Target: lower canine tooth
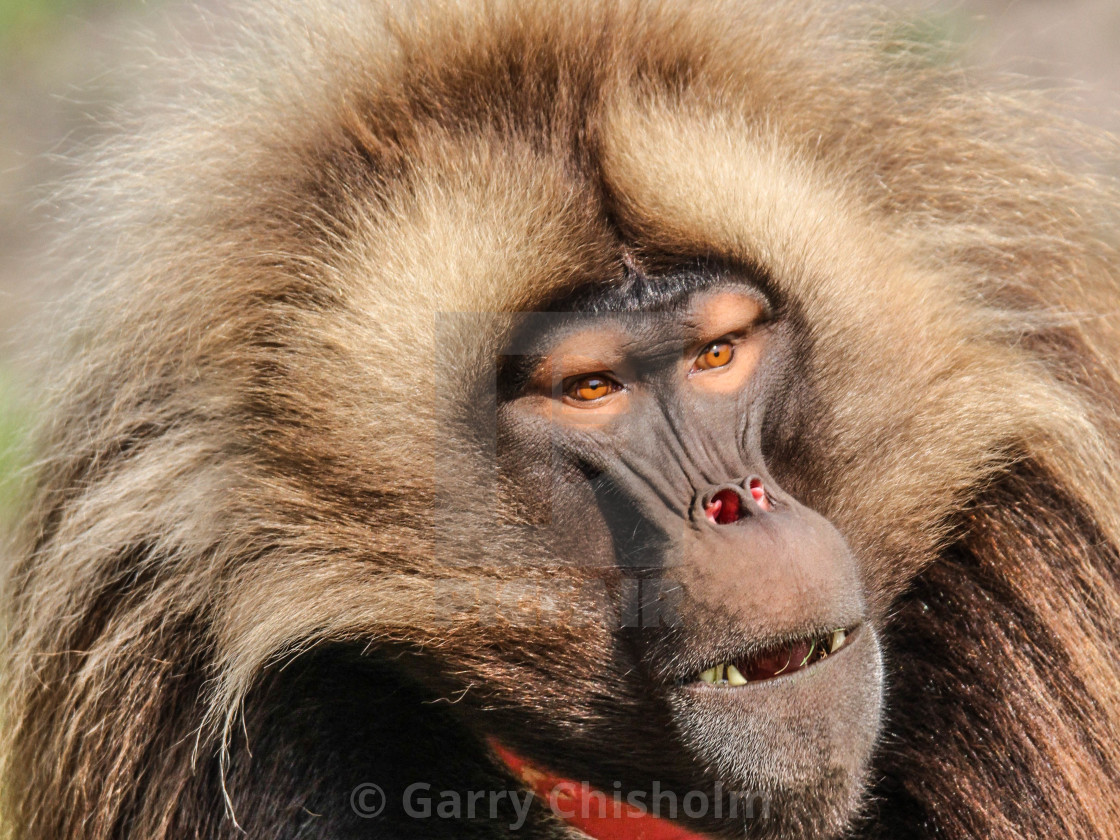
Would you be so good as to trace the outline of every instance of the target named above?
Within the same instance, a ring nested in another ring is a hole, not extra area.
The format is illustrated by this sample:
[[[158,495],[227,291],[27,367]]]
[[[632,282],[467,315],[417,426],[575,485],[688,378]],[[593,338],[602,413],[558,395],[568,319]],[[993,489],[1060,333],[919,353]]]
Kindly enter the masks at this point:
[[[726,669],[727,681],[731,686],[737,686],[746,685],[748,681],[746,679],[737,668],[736,666],[728,664]]]
[[[842,646],[846,638],[846,631],[842,629],[834,630],[831,635],[829,648],[830,652],[834,652]]]
[[[700,673],[699,677],[701,681],[708,683],[715,683],[717,680],[717,668],[713,667]]]

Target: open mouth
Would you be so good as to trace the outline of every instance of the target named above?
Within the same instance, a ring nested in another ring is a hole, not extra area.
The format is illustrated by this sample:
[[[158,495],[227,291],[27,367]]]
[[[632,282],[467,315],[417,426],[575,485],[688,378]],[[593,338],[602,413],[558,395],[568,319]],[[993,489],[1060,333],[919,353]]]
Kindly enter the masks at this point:
[[[766,648],[754,653],[716,664],[702,671],[687,682],[734,687],[767,680],[797,672],[824,660],[840,651],[849,644],[858,627],[838,629],[816,636],[799,639]]]

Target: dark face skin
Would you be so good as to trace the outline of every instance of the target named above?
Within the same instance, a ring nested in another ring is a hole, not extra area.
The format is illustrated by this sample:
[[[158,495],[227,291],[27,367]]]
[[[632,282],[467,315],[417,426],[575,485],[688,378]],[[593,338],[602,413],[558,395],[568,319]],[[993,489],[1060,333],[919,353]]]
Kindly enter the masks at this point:
[[[522,504],[567,562],[599,566],[612,603],[617,673],[660,724],[634,747],[638,767],[623,780],[627,787],[712,791],[716,781],[728,789],[763,794],[771,819],[758,824],[709,815],[691,821],[700,830],[731,836],[793,832],[823,837],[840,827],[856,803],[880,716],[881,675],[878,643],[864,607],[858,563],[835,526],[785,492],[772,475],[763,450],[763,427],[782,424],[780,390],[790,385],[788,333],[758,290],[742,282],[721,281],[625,312],[601,311],[538,318],[520,342],[517,373],[500,404],[500,459],[508,485],[520,488]],[[573,753],[571,770],[582,770],[578,744],[557,747]]]

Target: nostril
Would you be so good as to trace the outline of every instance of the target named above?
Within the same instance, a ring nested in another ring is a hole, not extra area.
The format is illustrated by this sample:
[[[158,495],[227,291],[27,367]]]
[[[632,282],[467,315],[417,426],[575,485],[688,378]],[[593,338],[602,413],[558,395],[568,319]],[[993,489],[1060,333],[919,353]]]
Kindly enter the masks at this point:
[[[739,496],[734,490],[728,488],[716,492],[705,506],[705,512],[709,520],[717,524],[732,524],[740,519],[741,503]]]
[[[756,504],[765,511],[769,511],[773,508],[760,478],[755,477],[750,479],[748,486],[748,490]]]

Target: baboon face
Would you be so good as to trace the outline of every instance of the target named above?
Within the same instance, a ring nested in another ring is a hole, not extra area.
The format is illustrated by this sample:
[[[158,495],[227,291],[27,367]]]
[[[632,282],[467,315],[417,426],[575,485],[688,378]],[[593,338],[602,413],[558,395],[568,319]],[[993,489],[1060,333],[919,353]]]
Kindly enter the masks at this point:
[[[669,820],[615,823],[595,838],[885,838],[1117,838],[1119,578],[1120,330],[1105,317],[1118,302],[1115,189],[1054,165],[1079,132],[1043,119],[1030,100],[983,93],[941,53],[915,49],[908,24],[810,3],[450,0],[434,3],[312,2],[254,12],[245,48],[185,61],[168,79],[183,88],[134,124],[139,133],[95,150],[59,249],[83,307],[53,360],[36,474],[3,593],[0,821],[19,840],[154,838],[576,838],[580,824],[554,807],[540,779],[582,784]],[[417,816],[408,805],[416,786],[471,807]],[[363,805],[372,786],[385,810]]]
[[[569,574],[597,578],[604,594],[597,620],[612,647],[589,661],[610,661],[606,687],[628,701],[599,704],[590,718],[552,720],[540,737],[542,754],[563,756],[559,772],[586,771],[594,784],[620,779],[631,790],[661,786],[718,796],[720,790],[764,797],[776,822],[788,829],[841,822],[858,795],[862,773],[878,727],[881,683],[877,638],[865,610],[858,563],[836,527],[783,489],[767,459],[769,429],[780,433],[796,388],[792,327],[755,285],[724,272],[676,272],[658,280],[635,276],[622,290],[584,293],[561,304],[570,310],[525,316],[499,374],[498,454],[507,500],[554,550]],[[709,830],[722,824],[710,812],[697,820]],[[572,684],[571,697],[587,693]]]

